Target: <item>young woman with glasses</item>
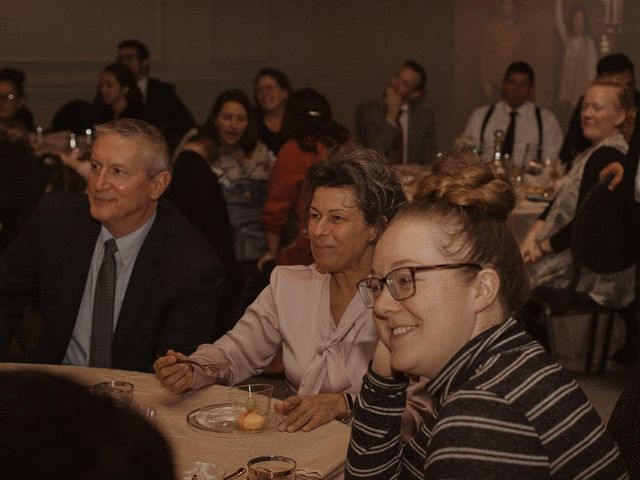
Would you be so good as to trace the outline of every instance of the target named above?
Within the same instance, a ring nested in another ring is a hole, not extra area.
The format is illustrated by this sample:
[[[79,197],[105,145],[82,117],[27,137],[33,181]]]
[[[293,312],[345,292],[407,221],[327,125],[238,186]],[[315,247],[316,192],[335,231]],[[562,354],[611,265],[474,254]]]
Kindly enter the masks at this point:
[[[396,216],[377,243],[370,276],[358,284],[364,303],[372,308],[380,339],[357,401],[346,471],[347,479],[434,478],[628,478],[617,448],[604,429],[601,420],[580,388],[524,331],[514,315],[529,295],[529,282],[518,247],[505,222],[515,203],[515,194],[509,183],[476,157],[442,158],[422,184],[414,201]],[[435,413],[406,444],[400,440],[401,415],[405,407],[409,376],[428,377],[427,391],[433,398]]]

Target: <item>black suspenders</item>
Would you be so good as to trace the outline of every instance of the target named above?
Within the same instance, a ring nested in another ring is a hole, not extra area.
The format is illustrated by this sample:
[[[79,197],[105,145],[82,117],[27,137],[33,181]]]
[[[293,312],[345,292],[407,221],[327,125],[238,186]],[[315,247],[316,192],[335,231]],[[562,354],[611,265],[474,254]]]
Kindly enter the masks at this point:
[[[481,156],[484,152],[484,134],[489,120],[494,112],[495,108],[495,104],[492,104],[488,109],[483,119],[480,134],[480,149],[479,153]]]
[[[537,159],[540,160],[542,156],[543,134],[543,128],[541,114],[541,110],[539,106],[535,106],[535,116],[537,124],[538,130],[538,134],[539,140],[537,148]],[[494,112],[495,108],[495,104],[492,104],[488,109],[485,115],[481,126],[480,137],[480,151],[479,153],[481,156],[484,152],[484,136],[487,125],[490,119]]]
[[[537,160],[540,161],[542,160],[542,155],[543,133],[543,128],[541,116],[541,110],[539,106],[535,106],[535,115],[537,123],[539,140],[538,144],[537,153]]]

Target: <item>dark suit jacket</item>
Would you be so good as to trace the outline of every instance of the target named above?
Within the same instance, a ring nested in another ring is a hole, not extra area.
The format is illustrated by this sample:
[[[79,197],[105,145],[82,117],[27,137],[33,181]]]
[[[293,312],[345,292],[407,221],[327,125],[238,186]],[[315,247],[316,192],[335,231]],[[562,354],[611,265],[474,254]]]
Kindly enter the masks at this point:
[[[155,358],[170,348],[187,353],[192,352],[198,344],[211,341],[223,276],[223,269],[209,244],[170,203],[163,200],[159,203],[155,220],[138,254],[121,308],[113,340],[113,368],[150,371]],[[22,315],[25,304],[37,303],[45,322],[43,335],[37,347],[27,355],[27,361],[42,363],[59,363],[63,360],[75,324],[100,226],[89,214],[86,194],[52,193],[44,197],[18,238],[0,259],[0,354],[5,352],[14,327]]]
[[[358,141],[367,147],[382,152],[390,162],[395,162],[396,150],[396,140],[398,133],[398,128],[386,120],[387,106],[381,98],[358,106],[356,110],[356,124]],[[410,105],[409,112],[408,152],[407,158],[409,163],[428,164],[432,163],[437,148],[435,122],[433,114],[429,109],[416,105]]]
[[[195,125],[194,119],[189,111],[179,98],[174,85],[154,78],[148,78],[146,97],[144,107],[144,117],[147,121],[160,129],[164,135],[171,151],[173,151],[187,131]]]

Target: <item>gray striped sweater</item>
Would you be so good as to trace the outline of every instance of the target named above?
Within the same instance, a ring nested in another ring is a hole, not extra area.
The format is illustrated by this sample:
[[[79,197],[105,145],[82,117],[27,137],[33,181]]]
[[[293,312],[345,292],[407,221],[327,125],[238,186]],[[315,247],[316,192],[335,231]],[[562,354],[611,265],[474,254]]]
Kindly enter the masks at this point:
[[[346,479],[454,479],[468,478],[541,479],[627,479],[628,475],[615,443],[605,430],[601,420],[580,388],[546,353],[542,347],[528,336],[517,321],[513,317],[502,324],[492,328],[473,339],[454,356],[427,388],[438,404],[432,424],[423,426],[408,444],[401,443],[400,418],[405,405],[408,380],[403,376],[388,378],[378,376],[370,368],[357,400],[346,469]]]

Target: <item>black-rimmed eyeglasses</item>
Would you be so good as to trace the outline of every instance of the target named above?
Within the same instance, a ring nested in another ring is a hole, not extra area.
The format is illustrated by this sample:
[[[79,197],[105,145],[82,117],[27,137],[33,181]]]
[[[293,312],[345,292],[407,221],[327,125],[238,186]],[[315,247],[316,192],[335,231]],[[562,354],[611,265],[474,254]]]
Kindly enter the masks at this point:
[[[415,276],[416,272],[438,270],[469,268],[481,270],[482,266],[476,263],[454,263],[452,264],[443,264],[427,266],[418,266],[402,267],[392,270],[383,278],[373,277],[369,277],[362,280],[357,284],[360,295],[366,307],[372,308],[374,304],[374,300],[381,295],[384,285],[386,285],[392,297],[396,300],[404,300],[411,297],[416,294]]]

